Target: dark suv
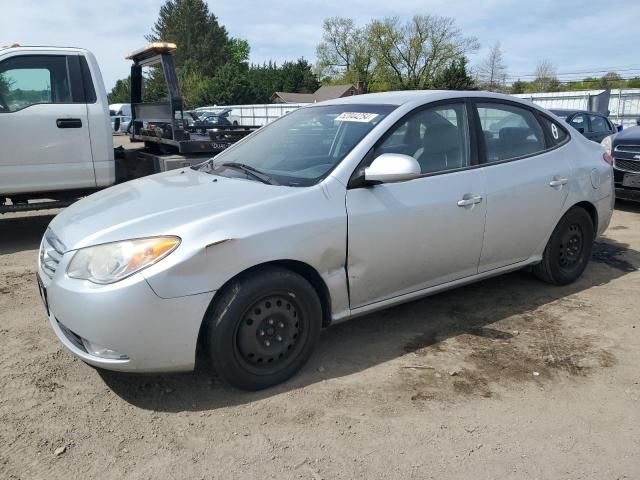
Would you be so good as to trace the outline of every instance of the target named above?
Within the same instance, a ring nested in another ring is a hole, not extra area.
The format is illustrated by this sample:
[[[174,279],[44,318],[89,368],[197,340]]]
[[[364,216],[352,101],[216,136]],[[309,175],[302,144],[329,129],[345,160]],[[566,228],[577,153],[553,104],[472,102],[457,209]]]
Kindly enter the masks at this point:
[[[622,199],[633,200],[640,201],[640,126],[635,126],[624,130],[603,142],[603,146],[609,150],[614,159],[614,176],[616,197]]]
[[[604,115],[594,112],[578,110],[550,109],[551,112],[562,118],[587,138],[598,143],[608,136],[617,133],[617,127]]]

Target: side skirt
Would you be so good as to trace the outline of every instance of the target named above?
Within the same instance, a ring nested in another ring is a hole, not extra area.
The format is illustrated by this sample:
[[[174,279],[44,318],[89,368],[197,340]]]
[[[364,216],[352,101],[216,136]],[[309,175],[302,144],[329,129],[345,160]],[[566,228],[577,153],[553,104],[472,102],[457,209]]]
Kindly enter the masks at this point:
[[[340,323],[353,318],[371,313],[435,294],[444,291],[510,272],[518,270],[530,265],[540,262],[542,258],[539,254],[529,258],[525,261],[509,265],[503,267],[435,286],[383,300],[346,311],[338,312],[333,315],[332,324]]]

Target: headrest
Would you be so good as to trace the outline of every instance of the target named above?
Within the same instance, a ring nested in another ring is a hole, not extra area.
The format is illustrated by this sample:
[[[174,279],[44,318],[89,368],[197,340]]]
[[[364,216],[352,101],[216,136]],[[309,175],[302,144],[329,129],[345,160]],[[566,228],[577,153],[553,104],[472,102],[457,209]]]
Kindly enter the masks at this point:
[[[458,133],[458,128],[451,124],[437,123],[439,124],[432,124],[427,126],[423,140],[424,148],[429,150],[431,152],[443,152],[460,147],[459,146],[460,140]]]
[[[526,127],[506,127],[499,130],[499,137],[501,141],[508,143],[524,142],[528,136],[529,136],[533,133],[530,128]]]

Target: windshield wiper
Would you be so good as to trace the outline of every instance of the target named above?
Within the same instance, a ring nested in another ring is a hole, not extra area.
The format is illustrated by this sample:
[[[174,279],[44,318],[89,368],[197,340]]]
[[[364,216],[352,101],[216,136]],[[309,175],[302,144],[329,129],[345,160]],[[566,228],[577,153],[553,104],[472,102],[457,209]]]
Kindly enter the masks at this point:
[[[248,174],[253,177],[257,179],[263,183],[271,185],[278,185],[278,183],[271,177],[265,174],[259,170],[255,168],[245,164],[236,162],[227,162],[216,166],[219,167],[223,167],[234,168]]]

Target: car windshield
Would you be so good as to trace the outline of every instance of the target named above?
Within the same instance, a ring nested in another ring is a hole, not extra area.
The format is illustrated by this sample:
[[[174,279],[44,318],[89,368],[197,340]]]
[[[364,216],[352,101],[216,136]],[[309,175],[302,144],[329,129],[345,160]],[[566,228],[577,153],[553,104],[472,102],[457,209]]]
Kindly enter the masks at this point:
[[[309,186],[315,184],[331,172],[362,139],[387,115],[396,107],[389,105],[362,105],[346,104],[301,108],[258,130],[251,138],[237,144],[220,154],[211,161],[197,167],[205,172],[228,176],[238,176],[238,166],[246,167],[242,175],[252,179],[246,168],[264,176],[276,184],[292,186]]]

